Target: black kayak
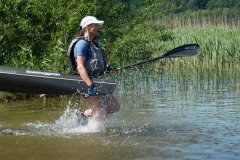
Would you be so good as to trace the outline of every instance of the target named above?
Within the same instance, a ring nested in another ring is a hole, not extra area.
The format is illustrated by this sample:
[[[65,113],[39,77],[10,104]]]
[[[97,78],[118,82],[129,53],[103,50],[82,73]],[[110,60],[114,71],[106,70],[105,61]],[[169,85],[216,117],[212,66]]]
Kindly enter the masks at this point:
[[[84,81],[80,77],[79,75],[64,74],[53,72],[42,71],[25,69],[17,68],[12,67],[0,66],[0,91],[6,91],[19,92],[28,93],[45,94],[68,95],[86,93],[88,88]],[[111,80],[101,79],[94,79],[93,77],[93,82],[97,89],[97,93],[101,95],[108,94],[112,94],[116,87],[116,82]]]

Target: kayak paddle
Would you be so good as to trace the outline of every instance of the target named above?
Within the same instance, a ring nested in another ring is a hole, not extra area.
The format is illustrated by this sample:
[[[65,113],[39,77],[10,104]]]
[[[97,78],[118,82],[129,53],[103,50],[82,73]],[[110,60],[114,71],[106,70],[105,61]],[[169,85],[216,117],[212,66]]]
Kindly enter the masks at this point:
[[[153,58],[146,60],[141,61],[134,64],[127,65],[123,67],[117,68],[117,70],[128,69],[126,68],[131,68],[138,65],[150,62],[160,59],[164,58],[168,58],[185,57],[192,56],[196,55],[199,51],[200,50],[200,46],[197,44],[186,44],[188,45],[183,45],[178,47],[174,49],[173,49],[165,54],[164,55]]]

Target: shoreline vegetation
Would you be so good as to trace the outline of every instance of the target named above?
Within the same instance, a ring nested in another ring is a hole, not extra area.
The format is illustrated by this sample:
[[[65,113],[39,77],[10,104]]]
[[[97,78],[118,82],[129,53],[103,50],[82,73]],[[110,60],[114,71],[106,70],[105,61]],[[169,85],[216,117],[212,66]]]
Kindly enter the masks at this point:
[[[212,27],[229,29],[232,28],[239,28],[240,24],[240,13],[239,9],[227,8],[218,8],[211,10],[207,10],[187,11],[176,14],[172,13],[166,14],[161,15],[159,19],[159,24],[167,27],[180,28],[208,28]]]
[[[95,16],[106,21],[103,28],[103,37],[101,41],[109,62],[114,66],[118,67],[137,62],[138,61],[161,55],[172,49],[184,44],[197,43],[200,45],[201,49],[197,56],[186,58],[163,59],[151,64],[147,64],[140,68],[150,69],[154,72],[171,72],[179,76],[190,73],[195,74],[213,74],[222,75],[227,74],[238,75],[240,68],[240,12],[238,8],[240,3],[234,0],[235,5],[226,3],[219,3],[227,5],[221,6],[213,5],[218,1],[205,0],[203,4],[197,6],[181,5],[189,8],[178,8],[177,2],[186,3],[182,0],[172,1],[164,1],[155,5],[148,5],[149,0],[144,0],[141,4],[134,1],[124,2],[106,1],[106,6],[92,7],[92,2],[87,2],[83,5],[66,4],[62,1],[57,4],[52,0],[44,0],[40,2],[33,0],[32,2],[22,1],[17,2],[4,0],[5,5],[0,5],[0,25],[2,29],[0,39],[1,44],[0,51],[2,55],[0,57],[0,65],[2,65],[39,70],[65,73],[69,73],[68,61],[66,53],[69,43],[74,36],[80,19],[86,15],[78,13],[71,9],[72,6],[78,6],[85,14],[94,12]],[[28,98],[30,94],[24,94],[4,92],[0,92],[0,101],[16,100]],[[66,14],[66,6],[70,12]],[[84,9],[90,7],[90,12]],[[112,17],[119,21],[112,21]],[[121,74],[125,74],[124,70]],[[42,5],[44,3],[49,5]]]
[[[15,101],[27,99],[28,97],[26,93],[21,93],[7,92],[0,91],[0,103],[6,102],[6,103],[10,101]]]

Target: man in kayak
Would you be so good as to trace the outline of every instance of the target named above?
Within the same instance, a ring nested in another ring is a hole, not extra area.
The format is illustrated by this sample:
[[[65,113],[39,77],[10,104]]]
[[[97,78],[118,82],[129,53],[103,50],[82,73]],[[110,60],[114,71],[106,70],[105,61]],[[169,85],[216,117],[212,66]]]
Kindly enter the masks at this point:
[[[83,112],[78,112],[79,120],[81,124],[85,123],[85,118],[95,115],[99,119],[105,119],[107,114],[114,113],[120,109],[120,105],[113,95],[97,95],[97,88],[95,88],[92,78],[96,78],[101,75],[107,70],[109,72],[115,72],[116,70],[106,65],[105,57],[102,50],[96,40],[96,37],[99,36],[101,27],[103,25],[104,21],[99,20],[92,16],[87,16],[81,20],[80,26],[78,30],[78,36],[71,43],[68,50],[68,53],[71,60],[71,69],[73,73],[79,74],[88,87],[88,92],[84,95],[86,103],[91,107]],[[71,54],[75,55],[71,59]]]

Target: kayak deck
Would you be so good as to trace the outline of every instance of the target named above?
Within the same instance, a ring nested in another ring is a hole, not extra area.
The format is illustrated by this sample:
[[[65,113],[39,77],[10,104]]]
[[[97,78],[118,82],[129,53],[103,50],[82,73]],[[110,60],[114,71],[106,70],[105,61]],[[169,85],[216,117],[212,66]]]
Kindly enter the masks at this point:
[[[80,77],[79,75],[63,74],[54,72],[50,72],[24,69],[11,67],[0,66],[0,91],[7,91],[20,92],[29,93],[52,94],[66,95],[86,93],[88,88],[84,81]],[[96,87],[98,94],[112,94],[116,87],[116,82],[110,80],[102,79],[92,79]]]

